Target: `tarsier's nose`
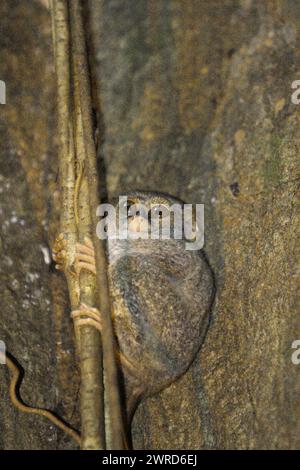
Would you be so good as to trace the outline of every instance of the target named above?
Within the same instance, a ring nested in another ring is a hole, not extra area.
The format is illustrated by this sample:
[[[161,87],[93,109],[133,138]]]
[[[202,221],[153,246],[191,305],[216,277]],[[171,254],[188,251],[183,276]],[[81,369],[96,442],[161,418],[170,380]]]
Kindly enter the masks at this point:
[[[135,216],[129,217],[128,222],[128,231],[132,233],[148,233],[148,220],[142,216],[141,215],[137,215]]]

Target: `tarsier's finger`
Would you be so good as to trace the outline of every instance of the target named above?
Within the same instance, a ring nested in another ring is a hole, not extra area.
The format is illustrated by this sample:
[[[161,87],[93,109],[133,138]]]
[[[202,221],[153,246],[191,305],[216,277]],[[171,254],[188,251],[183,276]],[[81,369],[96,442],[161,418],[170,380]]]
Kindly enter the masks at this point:
[[[83,310],[87,311],[91,311],[98,314],[99,318],[101,318],[101,315],[98,309],[94,307],[90,307],[90,306],[84,303],[81,303],[80,305],[80,309]]]
[[[76,321],[76,326],[80,327],[81,326],[86,326],[86,325],[95,327],[101,334],[102,332],[102,324],[97,321],[91,318],[83,318],[85,319],[80,319]]]
[[[75,319],[81,317],[86,316],[92,318],[97,321],[101,324],[101,319],[98,310],[94,309],[90,309],[86,310],[82,309],[78,309],[80,310],[76,310],[72,311],[71,316],[71,318]]]
[[[75,262],[79,263],[80,262],[86,262],[90,264],[95,265],[95,258],[91,255],[84,254],[80,253],[79,253],[76,255]]]
[[[82,261],[78,262],[77,262],[75,266],[76,270],[77,274],[78,273],[82,270],[80,269],[84,269],[96,275],[96,270],[95,265],[94,263],[80,262]]]
[[[52,254],[54,259],[57,258],[61,257],[62,258],[66,257],[66,251],[62,249],[63,250],[52,250]]]
[[[94,248],[93,243],[90,238],[86,237],[84,237],[84,241],[86,245],[94,251]]]
[[[55,240],[54,245],[56,247],[62,247],[66,246],[67,242],[67,241],[63,234],[62,233],[58,235]]]
[[[87,254],[94,257],[94,249],[88,246],[78,243],[76,243],[76,252],[79,253]]]
[[[61,270],[62,270],[65,263],[67,254],[66,253],[65,248],[67,244],[67,241],[64,236],[61,232],[57,237],[54,243],[54,245],[52,251],[52,257],[56,264],[56,269]]]

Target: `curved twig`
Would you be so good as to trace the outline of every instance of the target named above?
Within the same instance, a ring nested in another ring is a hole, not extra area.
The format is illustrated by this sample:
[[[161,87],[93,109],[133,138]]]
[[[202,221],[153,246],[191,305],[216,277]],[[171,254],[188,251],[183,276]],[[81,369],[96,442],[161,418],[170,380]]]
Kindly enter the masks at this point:
[[[80,445],[81,441],[80,434],[72,428],[60,418],[53,413],[49,410],[41,408],[32,407],[24,403],[19,397],[18,390],[20,386],[21,378],[21,370],[13,360],[6,354],[6,363],[12,375],[9,388],[9,392],[10,398],[14,406],[21,411],[27,413],[36,414],[44,417],[51,421],[52,423],[70,436]]]

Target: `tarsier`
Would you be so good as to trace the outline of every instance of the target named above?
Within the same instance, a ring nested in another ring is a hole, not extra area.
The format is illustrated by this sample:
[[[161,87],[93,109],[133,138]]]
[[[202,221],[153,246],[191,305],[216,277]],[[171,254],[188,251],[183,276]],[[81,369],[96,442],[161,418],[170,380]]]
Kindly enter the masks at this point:
[[[182,202],[170,196],[153,192],[135,192],[127,196],[128,205],[141,205],[141,211],[133,216],[128,211],[128,237],[124,239],[107,239],[108,275],[113,311],[112,320],[118,348],[119,365],[123,378],[129,420],[140,399],[154,394],[165,388],[183,374],[191,364],[203,341],[214,293],[213,275],[203,251],[186,250],[185,239],[176,239],[171,235],[169,239],[138,238],[137,233],[150,227],[149,213],[145,209],[152,209],[151,214],[161,219],[169,215],[169,208],[175,203],[182,205]],[[78,275],[83,268],[96,275],[94,251],[92,242],[86,239],[84,244],[76,244],[75,268]],[[97,310],[81,304],[71,315],[73,319],[77,318],[77,324],[92,324],[102,332],[101,315]],[[60,254],[57,248],[54,252],[54,258],[59,262]]]

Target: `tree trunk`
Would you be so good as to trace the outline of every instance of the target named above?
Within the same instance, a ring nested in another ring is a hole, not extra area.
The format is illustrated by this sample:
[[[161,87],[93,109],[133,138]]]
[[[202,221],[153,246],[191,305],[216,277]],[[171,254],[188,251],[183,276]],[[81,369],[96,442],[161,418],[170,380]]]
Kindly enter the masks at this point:
[[[300,78],[300,6],[292,1],[210,0],[138,0],[90,0],[86,24],[90,32],[89,42],[97,113],[105,133],[98,157],[104,157],[109,195],[123,194],[130,189],[147,189],[168,192],[188,202],[205,204],[205,249],[215,274],[217,294],[205,343],[190,370],[179,380],[157,396],[146,400],[140,405],[133,422],[133,442],[136,449],[294,449],[300,447],[300,367],[291,363],[292,342],[300,338],[299,303],[299,171],[297,165],[300,143],[299,109],[291,102],[292,82]],[[0,137],[1,256],[0,338],[26,371],[21,394],[26,403],[51,408],[78,428],[78,377],[73,345],[73,328],[70,320],[64,278],[45,263],[42,254],[58,232],[57,156],[55,118],[55,83],[52,54],[50,16],[42,1],[23,2],[3,0],[0,5],[1,26],[0,43],[1,56],[0,79],[5,81],[7,89],[6,105],[0,105],[1,120]],[[4,449],[43,449],[76,448],[75,444],[41,417],[21,414],[11,406],[8,395],[8,372],[0,365],[0,447]]]

